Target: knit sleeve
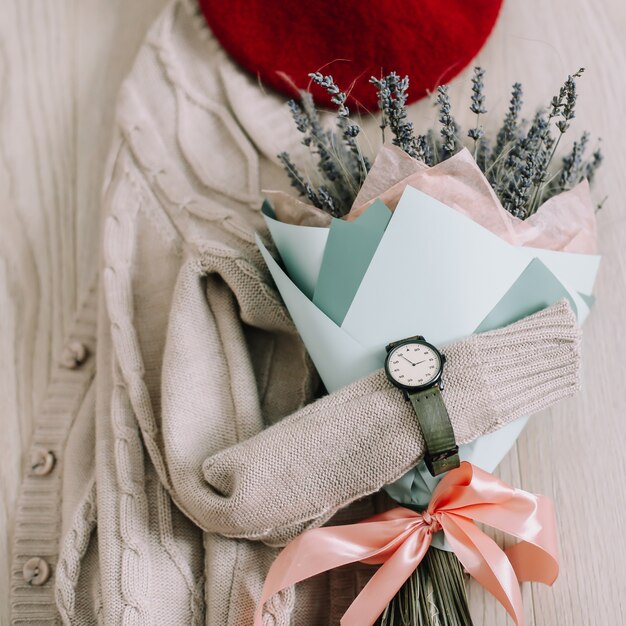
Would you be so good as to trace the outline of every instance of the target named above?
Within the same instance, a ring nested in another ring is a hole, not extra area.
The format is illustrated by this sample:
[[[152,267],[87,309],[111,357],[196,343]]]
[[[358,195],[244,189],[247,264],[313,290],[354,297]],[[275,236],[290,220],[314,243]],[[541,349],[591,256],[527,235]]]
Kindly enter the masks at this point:
[[[304,530],[324,523],[339,509],[399,478],[422,459],[425,445],[413,410],[398,389],[389,384],[382,369],[318,400],[249,437],[238,433],[240,441],[207,455],[201,463],[203,484],[194,484],[181,461],[181,432],[168,433],[167,422],[163,426],[175,500],[188,505],[185,509],[203,529],[231,537],[259,540],[279,546]],[[579,385],[580,333],[570,306],[564,301],[504,329],[477,335],[447,346],[444,396],[458,443],[467,443],[526,414],[536,412],[575,392]],[[213,369],[214,387],[205,390],[215,404],[211,411],[255,411],[240,389],[226,399],[217,392],[234,381],[227,379],[223,364],[217,363]],[[215,317],[225,353],[232,351],[238,340],[227,321],[220,321],[218,298],[209,311]],[[168,399],[171,386],[165,379],[163,413],[182,410],[181,403],[191,402],[179,393]],[[197,393],[198,381],[188,380],[189,393]],[[193,437],[202,429],[189,426],[183,430]],[[177,350],[187,353],[193,346],[180,345]],[[186,459],[187,468],[192,468],[194,459]],[[216,349],[205,344],[200,350]],[[187,419],[192,420],[194,411],[190,411]]]

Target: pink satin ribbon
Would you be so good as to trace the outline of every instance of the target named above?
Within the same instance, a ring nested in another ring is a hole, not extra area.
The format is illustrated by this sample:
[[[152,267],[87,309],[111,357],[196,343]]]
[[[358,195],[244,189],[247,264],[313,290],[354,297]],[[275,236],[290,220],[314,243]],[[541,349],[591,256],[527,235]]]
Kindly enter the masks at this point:
[[[554,510],[550,500],[512,487],[469,463],[463,462],[459,468],[448,472],[435,489],[427,510],[421,513],[400,506],[356,524],[315,529],[305,532],[285,547],[269,569],[255,617],[254,626],[262,626],[262,609],[265,602],[274,594],[296,583],[328,570],[358,561],[381,565],[341,619],[341,626],[368,626],[373,624],[403,584],[417,567],[429,548],[434,532],[441,530],[464,568],[502,604],[518,626],[525,624],[519,581],[536,581],[551,585],[558,577],[558,544]],[[480,522],[519,538],[521,542],[504,551],[473,523]]]

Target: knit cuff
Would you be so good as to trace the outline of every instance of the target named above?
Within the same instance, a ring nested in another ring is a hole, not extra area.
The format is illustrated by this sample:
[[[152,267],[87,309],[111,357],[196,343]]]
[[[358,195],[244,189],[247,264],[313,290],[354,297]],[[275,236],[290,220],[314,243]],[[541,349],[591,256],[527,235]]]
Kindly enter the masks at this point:
[[[504,328],[471,336],[467,339],[450,345],[444,350],[447,360],[444,376],[445,387],[444,396],[453,424],[458,443],[466,443],[522,416],[535,413],[576,392],[580,385],[580,364],[581,332],[576,322],[576,316],[565,299],[554,305]]]

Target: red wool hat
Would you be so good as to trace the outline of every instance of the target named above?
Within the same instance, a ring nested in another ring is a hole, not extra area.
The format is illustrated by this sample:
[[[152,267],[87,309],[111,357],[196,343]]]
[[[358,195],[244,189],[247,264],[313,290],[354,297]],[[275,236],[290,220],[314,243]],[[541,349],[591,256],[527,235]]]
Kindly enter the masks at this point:
[[[351,101],[368,110],[376,110],[377,104],[375,88],[367,83],[371,75],[378,76],[393,71],[410,77],[410,101],[417,100],[458,74],[479,51],[494,26],[503,0],[313,0],[301,3],[276,0],[198,0],[211,29],[226,51],[244,68],[261,79],[263,83],[290,96],[294,95],[294,85],[302,89],[310,87],[309,72],[319,71],[332,75],[341,89],[351,91]],[[316,87],[313,92],[321,102],[328,101]]]

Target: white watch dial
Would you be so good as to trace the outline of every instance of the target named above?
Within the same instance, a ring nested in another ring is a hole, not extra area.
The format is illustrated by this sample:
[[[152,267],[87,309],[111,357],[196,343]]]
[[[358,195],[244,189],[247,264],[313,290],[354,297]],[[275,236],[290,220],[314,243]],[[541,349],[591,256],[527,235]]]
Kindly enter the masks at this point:
[[[409,387],[420,387],[432,383],[437,377],[441,368],[440,356],[430,347],[421,343],[413,342],[395,347],[388,357],[388,373],[398,384]]]

